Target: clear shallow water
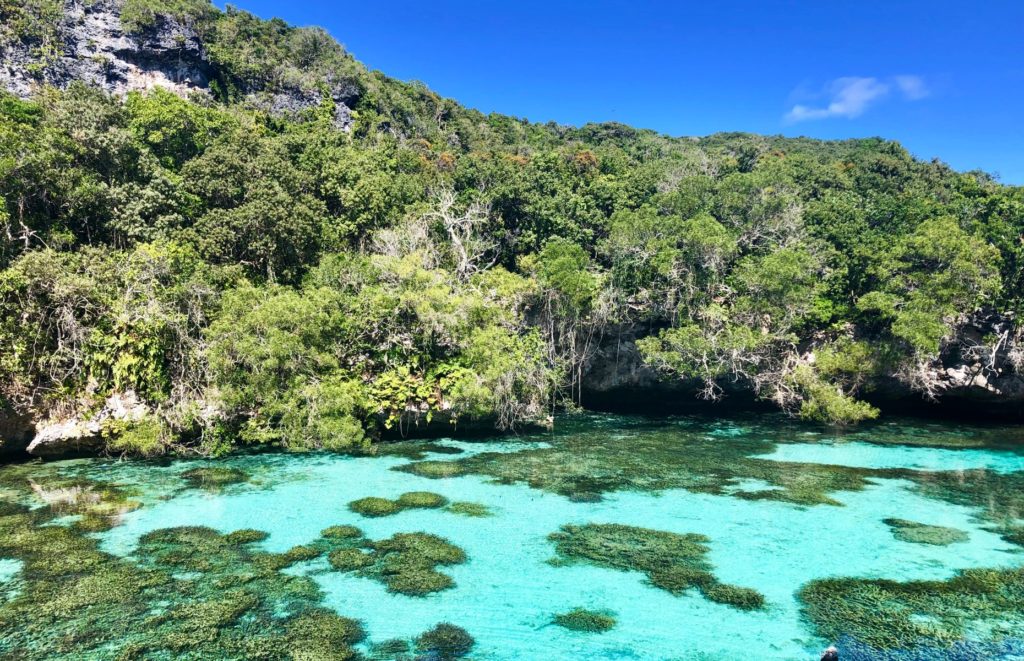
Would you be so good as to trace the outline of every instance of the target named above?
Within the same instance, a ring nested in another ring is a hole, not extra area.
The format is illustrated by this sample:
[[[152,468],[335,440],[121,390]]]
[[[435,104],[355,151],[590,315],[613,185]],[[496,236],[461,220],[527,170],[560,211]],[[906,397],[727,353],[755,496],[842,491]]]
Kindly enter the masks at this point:
[[[317,540],[326,527],[351,523],[373,541],[414,530],[440,535],[466,552],[467,563],[441,569],[457,586],[422,598],[390,593],[380,581],[332,570],[324,557],[290,566],[286,572],[310,576],[322,590],[324,605],[363,622],[371,644],[394,638],[411,639],[443,620],[463,627],[476,639],[472,659],[808,659],[828,643],[801,614],[797,591],[812,580],[833,577],[904,580],[949,580],[959,569],[1019,567],[1024,561],[1020,548],[1001,538],[997,526],[1018,522],[1013,495],[994,508],[990,493],[972,504],[970,479],[994,489],[986,480],[1017,476],[1024,468],[1024,452],[1006,440],[1015,430],[947,428],[931,448],[908,429],[859,432],[850,442],[780,422],[680,420],[648,422],[625,418],[591,417],[564,421],[561,433],[517,440],[429,444],[416,460],[457,461],[465,473],[437,480],[397,470],[416,461],[402,456],[280,455],[244,456],[214,462],[177,462],[169,465],[95,460],[48,465],[45,471],[100,480],[132,489],[142,507],[123,514],[114,528],[93,534],[104,552],[131,559],[143,534],[178,526],[207,526],[225,533],[253,528],[270,534],[259,546],[276,554]],[[606,523],[706,536],[711,569],[718,581],[759,591],[767,601],[763,610],[747,611],[710,601],[694,589],[678,596],[652,586],[643,573],[582,564],[554,566],[555,549],[548,536],[564,525]],[[443,509],[413,509],[377,519],[350,512],[347,503],[370,495],[393,499],[408,491],[428,491],[489,507],[492,517],[464,517]],[[884,520],[893,518],[965,531],[968,539],[944,546],[900,541]],[[614,612],[617,626],[602,634],[575,632],[551,624],[552,616],[579,607]],[[180,473],[207,464],[240,469],[250,480],[216,489],[188,488]],[[958,474],[957,490],[937,489],[926,473]],[[0,559],[0,587],[18,578],[19,562]]]

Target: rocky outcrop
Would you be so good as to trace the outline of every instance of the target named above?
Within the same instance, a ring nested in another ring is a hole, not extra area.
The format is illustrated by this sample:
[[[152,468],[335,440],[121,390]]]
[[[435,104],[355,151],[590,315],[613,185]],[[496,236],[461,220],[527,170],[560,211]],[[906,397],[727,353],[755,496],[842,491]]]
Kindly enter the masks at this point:
[[[705,384],[699,379],[680,379],[663,375],[645,363],[636,342],[659,330],[646,325],[623,325],[606,330],[584,366],[581,387],[581,402],[584,407],[615,411],[672,411],[709,406],[709,401],[699,398]],[[752,394],[739,383],[726,380],[720,384],[727,404],[748,407],[754,404]]]
[[[0,400],[0,457],[8,457],[23,454],[34,435],[35,429],[30,416],[16,412]]]
[[[110,396],[99,411],[89,417],[73,417],[64,419],[44,421],[38,425],[35,436],[26,450],[30,455],[49,458],[97,454],[104,448],[103,431],[112,422],[140,420],[149,413],[149,409],[134,392],[128,391]]]
[[[919,413],[962,415],[1024,419],[1024,333],[1012,315],[983,309],[970,317],[946,347],[939,360],[921,367],[919,373],[881,378],[864,389],[863,396],[888,412],[911,411]],[[607,331],[585,367],[582,383],[583,405],[612,410],[668,410],[702,405],[698,395],[702,385],[700,381],[664,377],[645,364],[635,341],[658,330],[643,326],[626,326]],[[721,382],[727,402],[749,406],[751,396],[740,383]]]
[[[3,65],[0,69],[0,83],[13,93],[25,98],[44,84],[64,89],[77,80],[99,87],[113,94],[124,94],[130,91],[162,87],[183,95],[208,89],[211,71],[198,36],[192,29],[169,18],[160,18],[154,27],[142,34],[130,36],[122,29],[120,18],[121,1],[115,0],[67,0],[57,30],[61,51],[48,63],[40,62],[28,44],[16,42],[7,46],[2,55]]]
[[[166,16],[158,17],[154,25],[136,34],[128,34],[122,26],[120,16],[123,0],[65,0],[63,13],[56,29],[59,52],[47,62],[40,61],[29,44],[18,42],[0,45],[0,85],[20,97],[27,98],[44,85],[65,89],[77,80],[100,88],[111,94],[118,95],[160,87],[180,95],[209,94],[211,82],[217,78],[218,68],[207,55],[201,37],[193,27]],[[321,91],[286,88],[274,90],[256,89],[245,90],[252,106],[277,114],[292,114],[319,106],[323,99]],[[347,131],[353,121],[350,106],[358,96],[358,88],[350,81],[328,81],[327,87],[335,104],[335,126]]]

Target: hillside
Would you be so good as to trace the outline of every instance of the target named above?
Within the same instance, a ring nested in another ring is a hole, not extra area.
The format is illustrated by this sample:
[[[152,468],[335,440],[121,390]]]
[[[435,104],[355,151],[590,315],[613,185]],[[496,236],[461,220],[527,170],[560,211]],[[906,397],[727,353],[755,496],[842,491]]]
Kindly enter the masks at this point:
[[[6,450],[44,455],[80,452],[220,454],[242,443],[302,449],[351,447],[388,434],[547,424],[558,408],[649,401],[666,408],[704,400],[758,400],[814,422],[851,424],[920,404],[934,412],[965,411],[974,417],[1019,416],[1024,400],[1024,328],[1015,321],[1024,306],[1024,189],[914,158],[896,142],[880,139],[828,141],[736,134],[677,139],[612,123],[569,128],[469,110],[426,89],[369,70],[324,32],[215,8],[203,0],[0,0],[0,206],[0,437]]]

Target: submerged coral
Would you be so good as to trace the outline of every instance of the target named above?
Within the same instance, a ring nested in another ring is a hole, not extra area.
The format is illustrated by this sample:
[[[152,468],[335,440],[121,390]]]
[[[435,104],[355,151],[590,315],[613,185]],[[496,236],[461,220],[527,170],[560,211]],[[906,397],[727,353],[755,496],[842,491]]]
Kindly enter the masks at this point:
[[[350,645],[362,637],[358,623],[318,607],[322,593],[310,578],[286,575],[262,560],[270,555],[250,547],[257,537],[251,530],[231,537],[207,528],[191,527],[157,530],[142,537],[133,558],[119,558],[99,551],[94,541],[66,527],[47,525],[49,512],[22,510],[0,517],[0,554],[25,563],[17,595],[0,605],[0,655],[9,658],[40,659],[123,658],[251,658],[258,655],[280,658],[320,643],[310,638],[313,629],[332,643],[330,658],[347,659],[356,656]]]
[[[237,468],[218,466],[207,466],[190,469],[181,473],[181,477],[192,487],[210,490],[218,490],[230,485],[247,482],[250,478],[247,473]]]
[[[448,505],[448,499],[441,495],[431,492],[420,492],[404,492],[396,501],[379,497],[368,497],[350,502],[348,506],[350,510],[363,516],[371,518],[389,516],[408,509],[436,509]]]
[[[367,497],[353,501],[348,504],[348,508],[352,511],[361,515],[361,516],[374,518],[392,515],[402,511],[403,507],[396,502],[385,498],[375,497]]]
[[[385,584],[389,591],[410,596],[421,596],[454,587],[454,579],[436,569],[439,567],[460,564],[466,562],[466,556],[462,549],[435,535],[421,532],[398,533],[387,539],[373,542],[340,526],[326,529],[322,541],[329,546],[328,561],[336,571],[354,571]]]
[[[929,525],[907,520],[895,518],[882,520],[892,531],[895,538],[904,542],[943,546],[967,541],[969,537],[967,532],[954,528],[941,526]]]
[[[463,628],[447,623],[442,623],[418,637],[416,641],[416,650],[430,658],[440,661],[448,661],[466,656],[472,649],[475,643],[474,639]]]
[[[558,614],[553,617],[552,622],[561,627],[575,631],[591,633],[601,633],[611,630],[616,624],[616,618],[608,611],[593,611],[581,608],[576,608],[566,613]]]
[[[725,425],[721,421],[697,417],[666,419],[614,418],[607,421],[599,416],[580,416],[563,419],[556,432],[523,437],[521,449],[511,452],[483,452],[453,461],[415,461],[393,469],[436,480],[473,474],[488,477],[501,484],[519,483],[564,496],[575,502],[598,502],[604,494],[619,491],[655,491],[678,489],[750,500],[771,500],[803,505],[841,505],[835,493],[862,490],[878,478],[909,480],[922,496],[980,509],[979,516],[1006,531],[1024,516],[1024,472],[1005,473],[991,470],[928,471],[888,468],[884,469],[779,461],[766,458],[783,443],[833,441],[837,430],[790,423],[776,416],[742,419],[743,426]],[[908,445],[947,448],[994,446],[1014,452],[1020,451],[1003,429],[877,423],[847,433],[847,440],[880,445]],[[758,489],[739,488],[745,484],[762,484]]]
[[[695,587],[709,600],[730,605],[743,610],[754,610],[764,607],[764,597],[754,590],[720,583],[713,574],[711,565],[706,559],[708,538],[698,534],[680,534],[616,524],[588,524],[584,525],[567,525],[549,536],[563,562],[585,562],[600,567],[644,572],[653,586],[677,595]]]
[[[480,518],[492,516],[492,512],[489,507],[483,504],[472,502],[461,501],[454,502],[447,506],[446,511],[464,516],[476,518]]]
[[[419,491],[420,492],[410,492],[404,493],[397,498],[397,503],[404,508],[438,508],[443,507],[448,504],[448,499],[436,493]]]
[[[0,604],[0,657],[16,659],[151,658],[277,659],[282,658],[353,660],[361,657],[353,647],[365,637],[360,623],[322,607],[322,592],[311,578],[282,572],[287,565],[328,554],[333,565],[364,572],[385,582],[393,591],[421,595],[453,584],[435,568],[465,561],[464,552],[440,538],[423,533],[398,534],[380,542],[370,542],[352,525],[327,528],[320,539],[277,555],[258,549],[267,533],[246,528],[225,535],[207,527],[193,526],[155,530],[143,536],[132,556],[123,559],[100,551],[95,541],[72,528],[52,524],[56,511],[0,501],[0,556],[20,562],[18,589]],[[454,659],[465,655],[474,644],[468,633],[454,625],[443,624],[417,638],[417,649],[431,658]]]
[[[812,581],[798,592],[804,615],[820,637],[835,640],[844,635],[876,651],[903,650],[918,648],[947,648],[970,635],[981,642],[996,642],[1016,636],[1024,629],[1024,568],[1009,569],[974,569],[962,571],[948,581],[917,581],[901,582],[875,579],[835,578]]]
[[[470,468],[461,462],[426,460],[402,465],[395,468],[395,470],[406,472],[423,477],[434,479],[440,479],[460,476],[472,472]]]

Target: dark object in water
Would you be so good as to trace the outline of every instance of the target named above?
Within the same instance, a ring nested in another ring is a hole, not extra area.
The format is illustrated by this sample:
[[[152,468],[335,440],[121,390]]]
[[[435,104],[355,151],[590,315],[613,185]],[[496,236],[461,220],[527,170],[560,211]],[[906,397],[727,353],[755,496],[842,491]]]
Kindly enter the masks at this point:
[[[829,646],[823,653],[821,657],[821,661],[839,661],[839,657],[837,648],[833,646]]]

